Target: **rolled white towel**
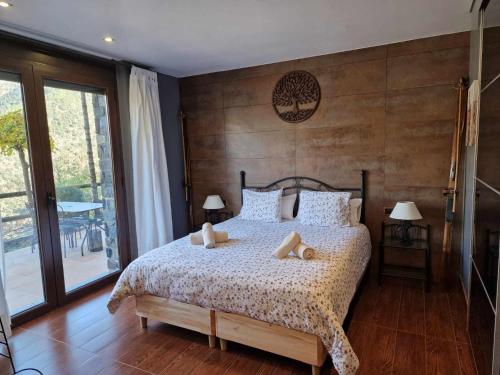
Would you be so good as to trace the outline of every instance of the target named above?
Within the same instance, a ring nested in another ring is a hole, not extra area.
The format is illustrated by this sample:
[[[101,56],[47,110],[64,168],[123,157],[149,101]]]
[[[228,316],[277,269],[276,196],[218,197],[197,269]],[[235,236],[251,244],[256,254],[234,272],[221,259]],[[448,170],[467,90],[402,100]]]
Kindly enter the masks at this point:
[[[313,258],[314,256],[314,249],[307,245],[301,242],[293,249],[293,251],[297,257],[298,257],[305,260],[309,260]]]
[[[203,245],[204,243],[202,231],[197,231],[199,232],[191,233],[190,236],[190,240],[192,245]],[[214,231],[215,237],[215,242],[218,243],[227,242],[228,240],[228,232],[226,231]]]
[[[296,232],[292,231],[283,241],[278,248],[274,251],[273,255],[279,259],[281,259],[287,256],[293,249],[297,247],[298,243],[299,245],[301,241],[300,235]]]
[[[202,227],[202,233],[204,246],[209,249],[214,248],[216,243],[215,238],[215,234],[211,223],[204,223]]]

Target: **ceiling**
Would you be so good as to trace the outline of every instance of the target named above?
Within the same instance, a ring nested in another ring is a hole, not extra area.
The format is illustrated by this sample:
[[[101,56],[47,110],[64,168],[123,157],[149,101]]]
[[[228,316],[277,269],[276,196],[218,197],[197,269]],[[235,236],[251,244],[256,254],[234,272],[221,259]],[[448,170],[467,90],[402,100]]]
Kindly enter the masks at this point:
[[[106,57],[131,61],[149,66],[157,71],[179,77],[306,57],[467,30],[470,24],[468,11],[471,0],[142,0],[87,0],[83,1],[65,0],[7,0],[14,6],[0,9],[0,28],[9,31]],[[106,34],[115,37],[115,43],[105,44],[102,39]]]

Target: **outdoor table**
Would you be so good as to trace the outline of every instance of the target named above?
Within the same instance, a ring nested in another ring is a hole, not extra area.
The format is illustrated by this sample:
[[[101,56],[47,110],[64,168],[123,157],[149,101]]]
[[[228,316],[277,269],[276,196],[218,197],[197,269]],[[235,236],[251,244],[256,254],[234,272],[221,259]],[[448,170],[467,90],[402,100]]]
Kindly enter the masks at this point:
[[[61,202],[57,202],[58,211],[66,213],[81,213],[98,209],[103,209],[103,203],[83,202],[59,201]]]
[[[57,204],[57,209],[59,213],[70,214],[74,214],[83,213],[103,208],[103,203],[85,202],[58,201]],[[85,235],[82,241],[81,246],[82,257],[83,255],[83,248],[85,240],[89,241],[89,233],[92,228],[93,223],[89,222],[84,222],[80,223],[85,227]],[[103,250],[101,248],[99,251]]]

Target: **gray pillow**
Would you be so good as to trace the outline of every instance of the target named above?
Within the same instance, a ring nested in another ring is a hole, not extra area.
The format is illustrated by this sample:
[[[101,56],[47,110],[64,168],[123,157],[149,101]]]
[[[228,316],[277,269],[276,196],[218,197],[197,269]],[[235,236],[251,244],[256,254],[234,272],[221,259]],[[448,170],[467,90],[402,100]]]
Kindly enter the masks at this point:
[[[297,194],[290,194],[292,195],[288,195],[282,196],[281,201],[281,217],[284,219],[294,219],[293,213],[296,200],[297,196]]]

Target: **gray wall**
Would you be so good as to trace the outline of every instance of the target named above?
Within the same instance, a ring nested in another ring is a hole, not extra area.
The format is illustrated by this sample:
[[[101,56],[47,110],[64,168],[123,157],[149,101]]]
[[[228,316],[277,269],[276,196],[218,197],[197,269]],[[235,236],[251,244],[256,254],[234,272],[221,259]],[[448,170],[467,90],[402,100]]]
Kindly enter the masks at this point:
[[[471,264],[472,244],[473,222],[475,195],[475,184],[474,180],[476,165],[476,145],[466,147],[464,161],[465,165],[464,198],[463,228],[462,237],[462,263],[461,276],[463,285],[467,299],[468,299],[470,291],[470,276]],[[480,80],[480,45],[479,20],[479,10],[480,1],[476,1],[475,6],[471,14],[471,31],[470,50],[469,73],[469,81],[471,82],[476,79]]]
[[[129,89],[130,67],[123,64],[117,63],[116,67],[117,89],[119,108],[120,124],[121,128],[124,174],[126,194],[129,232],[131,259],[135,259],[138,255],[134,208],[133,183],[132,162],[131,137],[129,103]]]
[[[178,117],[178,112],[180,108],[180,101],[178,79],[158,73],[158,80],[163,132],[164,137],[170,189],[174,240],[188,234],[188,212],[185,200],[183,183],[184,181],[184,173],[182,147],[182,139],[181,126]]]

